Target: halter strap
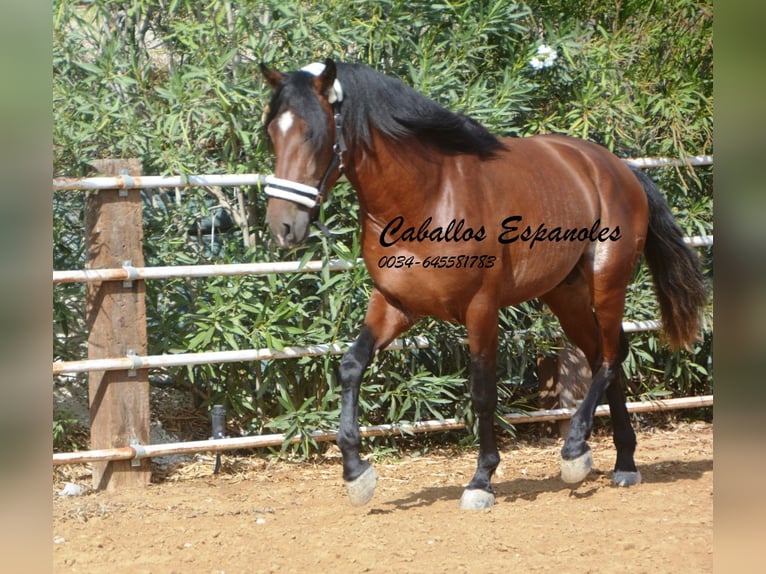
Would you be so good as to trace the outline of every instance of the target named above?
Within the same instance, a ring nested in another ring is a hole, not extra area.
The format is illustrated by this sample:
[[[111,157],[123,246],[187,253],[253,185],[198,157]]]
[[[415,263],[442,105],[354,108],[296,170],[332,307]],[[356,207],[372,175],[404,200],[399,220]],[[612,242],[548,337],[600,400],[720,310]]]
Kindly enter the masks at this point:
[[[335,128],[335,142],[333,145],[333,154],[318,187],[320,192],[318,199],[320,202],[326,199],[325,194],[329,194],[329,189],[326,189],[327,181],[333,171],[336,167],[341,175],[345,169],[343,157],[347,149],[343,132],[343,118],[340,112],[340,101],[333,104]]]

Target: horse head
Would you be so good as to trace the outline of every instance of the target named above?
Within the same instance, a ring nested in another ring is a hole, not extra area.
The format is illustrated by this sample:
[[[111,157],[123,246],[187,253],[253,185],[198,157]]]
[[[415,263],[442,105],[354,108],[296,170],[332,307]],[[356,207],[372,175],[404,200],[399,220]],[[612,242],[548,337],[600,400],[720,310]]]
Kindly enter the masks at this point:
[[[324,64],[318,63],[311,64],[296,72],[282,73],[261,63],[261,72],[273,92],[266,114],[266,128],[276,156],[274,175],[267,178],[264,192],[269,196],[266,219],[272,233],[280,247],[287,248],[296,246],[304,242],[309,234],[310,225],[318,215],[320,205],[343,171],[343,154],[345,150],[341,125],[340,105],[343,100],[343,90],[336,76],[336,66],[333,60],[327,59]]]

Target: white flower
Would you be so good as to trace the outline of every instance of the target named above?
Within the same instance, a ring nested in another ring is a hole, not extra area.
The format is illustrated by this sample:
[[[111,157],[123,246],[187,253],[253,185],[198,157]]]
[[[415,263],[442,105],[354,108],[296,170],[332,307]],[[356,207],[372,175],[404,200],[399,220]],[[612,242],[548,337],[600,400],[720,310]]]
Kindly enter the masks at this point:
[[[537,49],[537,56],[532,57],[530,60],[530,64],[533,69],[538,70],[544,68],[551,67],[554,63],[558,56],[556,50],[545,44],[541,44]]]

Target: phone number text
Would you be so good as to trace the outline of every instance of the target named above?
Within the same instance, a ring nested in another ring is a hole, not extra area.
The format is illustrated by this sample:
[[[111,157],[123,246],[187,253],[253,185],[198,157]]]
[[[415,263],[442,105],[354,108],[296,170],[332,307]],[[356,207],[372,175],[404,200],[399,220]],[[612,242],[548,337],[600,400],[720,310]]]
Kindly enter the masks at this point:
[[[429,256],[421,260],[415,259],[415,256],[395,255],[383,256],[376,262],[379,269],[397,269],[417,267],[439,269],[451,269],[492,268],[496,261],[497,257],[492,255],[466,255],[444,256]]]

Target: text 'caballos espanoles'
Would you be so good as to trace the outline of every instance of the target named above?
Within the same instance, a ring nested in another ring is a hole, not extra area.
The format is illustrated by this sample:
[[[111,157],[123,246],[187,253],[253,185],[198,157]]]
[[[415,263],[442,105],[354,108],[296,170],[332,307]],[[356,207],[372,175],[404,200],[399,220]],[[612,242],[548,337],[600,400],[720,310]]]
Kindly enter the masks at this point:
[[[541,223],[534,227],[530,225],[523,225],[523,217],[519,215],[511,215],[502,220],[497,240],[500,244],[512,244],[518,241],[526,243],[530,249],[538,242],[550,242],[554,243],[584,241],[597,242],[616,241],[621,238],[619,224],[613,228],[602,226],[600,218],[588,227],[571,227]],[[485,226],[474,227],[467,224],[464,219],[452,219],[445,225],[434,225],[432,217],[428,217],[418,225],[406,225],[404,216],[398,216],[387,222],[380,235],[380,246],[391,247],[398,244],[413,243],[453,243],[484,242],[488,236]]]

